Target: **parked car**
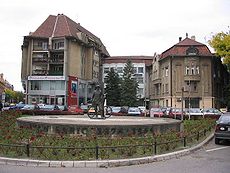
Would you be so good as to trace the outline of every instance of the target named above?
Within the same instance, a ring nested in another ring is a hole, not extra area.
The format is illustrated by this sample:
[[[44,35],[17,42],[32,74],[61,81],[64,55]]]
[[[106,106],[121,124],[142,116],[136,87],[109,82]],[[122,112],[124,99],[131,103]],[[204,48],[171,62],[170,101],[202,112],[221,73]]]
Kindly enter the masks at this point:
[[[222,114],[222,112],[217,109],[213,108],[206,108],[208,109],[203,109],[203,113],[205,117],[209,117],[218,119]]]
[[[78,114],[83,115],[84,113],[83,109],[82,109],[76,105],[72,105],[68,107],[68,111]]]
[[[58,106],[56,105],[46,105],[42,106],[39,106],[40,110],[49,111],[51,111],[60,110]]]
[[[220,140],[230,140],[230,113],[228,112],[229,113],[222,114],[216,123],[215,134],[214,133],[215,139],[215,144],[219,144],[220,142]]]
[[[26,105],[22,102],[19,102],[19,103],[15,105],[11,105],[9,108],[9,110],[18,110],[24,107]]]
[[[171,112],[172,108],[170,107],[162,107],[161,109],[164,114],[163,116],[166,117],[170,117]]]
[[[150,111],[150,117],[163,117],[164,114],[161,108],[151,108]]]
[[[128,114],[128,111],[123,107],[117,107],[113,106],[111,107],[112,109],[112,115],[117,116],[124,116]]]
[[[126,115],[135,116],[141,116],[142,115],[141,110],[137,107],[129,107],[128,110],[128,114]]]
[[[182,109],[180,108],[172,108],[171,112],[169,116],[170,118],[181,119],[182,111]],[[183,111],[184,113],[184,110]]]
[[[143,116],[149,116],[149,110],[147,110],[145,106],[138,106],[138,108],[140,108],[142,112]]]
[[[20,109],[23,110],[39,110],[40,109],[38,105],[28,104],[27,104],[22,108]]]
[[[68,109],[66,105],[57,105],[59,109],[59,110],[64,111],[68,111]]]
[[[87,113],[89,108],[89,105],[85,105],[87,104],[83,105],[85,104],[81,105],[80,108],[84,111],[82,112]]]
[[[185,115],[188,117],[197,119],[195,118],[198,118],[205,116],[204,115],[201,109],[199,108],[191,108],[189,109],[185,109]]]

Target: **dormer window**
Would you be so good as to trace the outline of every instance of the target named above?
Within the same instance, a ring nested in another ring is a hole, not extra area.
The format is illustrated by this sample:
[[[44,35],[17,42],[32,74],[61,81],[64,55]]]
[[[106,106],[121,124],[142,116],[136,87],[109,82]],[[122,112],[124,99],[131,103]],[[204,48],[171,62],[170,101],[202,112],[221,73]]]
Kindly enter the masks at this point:
[[[186,54],[189,55],[198,55],[199,54],[199,50],[196,48],[192,46],[190,47],[186,50]]]

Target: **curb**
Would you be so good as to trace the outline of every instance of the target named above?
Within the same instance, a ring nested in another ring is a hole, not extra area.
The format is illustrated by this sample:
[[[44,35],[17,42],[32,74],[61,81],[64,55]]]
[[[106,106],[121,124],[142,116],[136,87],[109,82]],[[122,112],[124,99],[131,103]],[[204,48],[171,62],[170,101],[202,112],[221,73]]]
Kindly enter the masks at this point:
[[[22,159],[12,158],[0,157],[0,165],[10,165],[23,166],[44,167],[68,167],[81,168],[85,167],[94,168],[96,167],[105,168],[111,167],[128,166],[156,162],[168,160],[174,158],[178,158],[189,154],[201,148],[207,143],[214,137],[213,133],[210,135],[203,141],[197,145],[188,149],[186,149],[169,153],[160,155],[149,156],[147,157],[129,159],[109,160],[105,160],[85,161],[52,161],[36,160]]]

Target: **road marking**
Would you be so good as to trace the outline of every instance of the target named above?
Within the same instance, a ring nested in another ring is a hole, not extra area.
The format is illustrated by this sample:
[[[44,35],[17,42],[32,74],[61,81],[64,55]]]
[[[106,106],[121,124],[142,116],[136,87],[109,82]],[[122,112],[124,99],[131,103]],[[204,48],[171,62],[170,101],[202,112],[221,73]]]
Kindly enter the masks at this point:
[[[212,152],[213,151],[225,149],[230,147],[230,146],[224,146],[226,147],[222,147],[211,149],[205,151],[207,152]]]

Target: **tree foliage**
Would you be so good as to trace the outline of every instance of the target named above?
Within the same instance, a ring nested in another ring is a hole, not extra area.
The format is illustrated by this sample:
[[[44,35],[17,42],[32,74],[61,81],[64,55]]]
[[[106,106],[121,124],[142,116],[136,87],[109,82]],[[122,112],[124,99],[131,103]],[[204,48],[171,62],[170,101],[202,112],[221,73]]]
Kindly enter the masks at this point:
[[[108,73],[105,79],[106,86],[105,91],[107,101],[107,105],[120,106],[121,96],[121,88],[119,75],[115,72],[113,68],[111,68],[111,69]]]
[[[137,102],[137,93],[138,85],[137,81],[133,78],[132,79],[134,72],[134,68],[132,63],[131,60],[127,60],[126,64],[124,68],[123,75],[123,79],[121,85],[122,90],[121,93],[121,104],[127,106],[136,106]]]
[[[10,103],[12,102],[17,103],[24,100],[24,94],[22,92],[18,91],[14,91],[10,89],[6,89],[4,90],[5,92],[5,101]]]
[[[209,39],[209,43],[211,47],[213,47],[218,56],[223,57],[224,59],[224,63],[229,65],[230,63],[230,33],[227,33],[221,32],[219,33],[218,33],[213,36],[212,37],[210,41]]]

